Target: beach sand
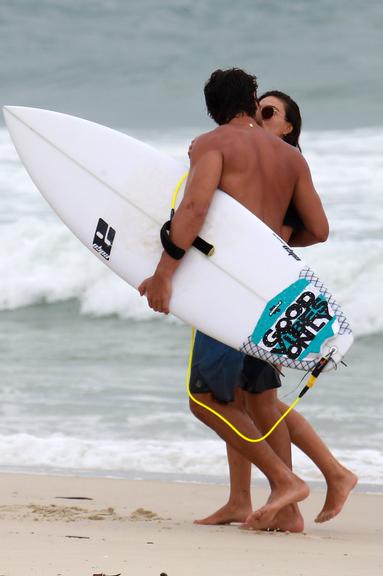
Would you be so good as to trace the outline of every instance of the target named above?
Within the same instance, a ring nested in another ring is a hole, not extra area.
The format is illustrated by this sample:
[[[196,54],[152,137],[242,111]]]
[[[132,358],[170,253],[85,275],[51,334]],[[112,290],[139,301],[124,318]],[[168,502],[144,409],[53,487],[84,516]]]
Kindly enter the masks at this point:
[[[324,492],[316,489],[301,506],[306,523],[304,534],[247,532],[236,526],[196,526],[191,522],[213,511],[225,502],[228,490],[227,486],[80,477],[64,477],[15,474],[1,474],[0,479],[1,494],[0,515],[0,576],[90,576],[97,574],[132,576],[160,576],[161,572],[169,576],[204,576],[237,574],[271,576],[329,576],[381,576],[383,572],[383,495],[354,492],[340,517],[318,526],[313,519],[323,504]],[[253,489],[254,505],[260,506],[267,498],[267,490],[257,488]]]

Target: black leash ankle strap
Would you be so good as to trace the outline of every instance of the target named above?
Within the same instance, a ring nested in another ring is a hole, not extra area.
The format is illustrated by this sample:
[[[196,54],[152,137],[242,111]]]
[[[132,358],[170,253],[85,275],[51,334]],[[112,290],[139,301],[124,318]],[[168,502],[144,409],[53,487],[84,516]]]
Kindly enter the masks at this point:
[[[171,209],[170,219],[164,223],[160,231],[160,236],[162,245],[166,253],[174,259],[179,260],[185,255],[185,250],[176,245],[170,238],[171,221],[174,215],[174,209]],[[214,252],[214,246],[201,238],[202,237],[197,236],[193,242],[192,245],[197,249],[207,256],[211,256]]]

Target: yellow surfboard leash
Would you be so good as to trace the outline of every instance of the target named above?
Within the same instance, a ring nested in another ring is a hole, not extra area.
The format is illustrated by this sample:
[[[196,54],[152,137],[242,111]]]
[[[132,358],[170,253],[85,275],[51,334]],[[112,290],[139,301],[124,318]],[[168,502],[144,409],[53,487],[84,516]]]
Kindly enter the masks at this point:
[[[232,429],[237,435],[248,442],[253,443],[260,442],[266,439],[276,428],[300,400],[299,395],[285,412],[275,423],[264,436],[257,438],[250,438],[241,433],[232,423],[221,414],[209,406],[201,402],[194,397],[190,390],[190,379],[194,346],[195,334],[195,329],[193,326],[191,336],[189,358],[186,380],[186,384],[188,395],[193,402],[202,407],[216,416]]]

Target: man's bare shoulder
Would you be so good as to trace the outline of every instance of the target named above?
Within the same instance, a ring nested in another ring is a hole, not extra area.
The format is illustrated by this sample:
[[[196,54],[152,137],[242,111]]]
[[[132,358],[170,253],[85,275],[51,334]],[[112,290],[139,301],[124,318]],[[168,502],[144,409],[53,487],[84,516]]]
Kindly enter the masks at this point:
[[[194,142],[200,145],[208,145],[211,143],[219,142],[228,130],[228,125],[223,125],[221,126],[216,126],[213,130],[203,133],[195,138]]]
[[[223,137],[226,131],[224,130],[225,126],[218,126],[218,127],[208,132],[202,134],[195,138],[190,149],[190,155],[191,159],[196,159],[210,151],[222,151]]]

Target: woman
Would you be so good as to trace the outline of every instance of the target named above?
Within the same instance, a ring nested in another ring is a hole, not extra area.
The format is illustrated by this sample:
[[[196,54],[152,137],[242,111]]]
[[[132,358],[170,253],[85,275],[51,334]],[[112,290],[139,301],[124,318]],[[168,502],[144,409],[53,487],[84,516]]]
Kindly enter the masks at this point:
[[[285,420],[292,443],[299,447],[318,467],[324,475],[327,485],[327,494],[323,508],[316,518],[316,522],[324,522],[336,516],[341,510],[349,493],[357,482],[356,476],[339,463],[324,444],[311,426],[299,413],[291,411]],[[230,493],[228,501],[224,506],[206,518],[194,522],[198,524],[223,524],[233,522],[245,522],[252,509],[250,488],[251,474],[251,463],[227,444],[227,450],[230,473]],[[279,91],[268,91],[259,98],[258,119],[266,130],[301,150],[299,143],[301,127],[301,117],[298,105],[287,95]],[[294,230],[303,225],[294,207],[290,206],[286,215],[283,230],[284,241],[288,242]],[[296,512],[293,516],[288,514],[285,519],[282,512],[276,528],[299,532],[303,530],[303,518]],[[262,430],[263,413],[255,413],[254,406],[246,408],[264,434],[268,428]],[[289,407],[276,398],[276,390],[271,390],[266,393],[274,395],[271,399],[281,415]],[[241,390],[237,390],[237,401],[244,402],[244,396]]]
[[[279,91],[274,90],[264,93],[259,99],[259,109],[263,122],[263,127],[269,132],[281,138],[288,143],[296,147],[301,151],[299,140],[302,122],[299,107],[291,97],[284,93]]]
[[[297,148],[301,151],[299,140],[302,123],[300,111],[298,106],[292,98],[286,94],[276,90],[265,92],[259,99],[259,113],[264,128],[269,132],[281,138],[286,142]],[[284,240],[288,242],[293,230],[302,226],[299,216],[295,210],[293,205],[290,205],[285,218],[283,233]]]

